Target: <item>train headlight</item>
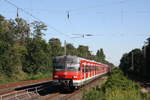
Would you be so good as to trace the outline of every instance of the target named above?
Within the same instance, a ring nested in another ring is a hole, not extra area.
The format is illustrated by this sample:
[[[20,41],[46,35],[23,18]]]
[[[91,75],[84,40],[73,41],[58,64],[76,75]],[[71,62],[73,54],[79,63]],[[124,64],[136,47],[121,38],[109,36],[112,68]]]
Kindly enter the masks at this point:
[[[58,78],[58,75],[54,75],[54,78]]]
[[[77,76],[73,76],[73,78],[77,78]]]

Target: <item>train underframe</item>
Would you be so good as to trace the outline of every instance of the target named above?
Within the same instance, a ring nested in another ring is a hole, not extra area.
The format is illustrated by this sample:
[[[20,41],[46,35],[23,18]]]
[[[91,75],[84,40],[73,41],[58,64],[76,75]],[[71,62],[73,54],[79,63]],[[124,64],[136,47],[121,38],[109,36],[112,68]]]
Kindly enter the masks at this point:
[[[74,86],[73,84],[73,80],[71,79],[62,79],[58,80],[59,85],[59,89],[62,90],[67,90],[74,91],[74,90],[79,88],[79,86]]]

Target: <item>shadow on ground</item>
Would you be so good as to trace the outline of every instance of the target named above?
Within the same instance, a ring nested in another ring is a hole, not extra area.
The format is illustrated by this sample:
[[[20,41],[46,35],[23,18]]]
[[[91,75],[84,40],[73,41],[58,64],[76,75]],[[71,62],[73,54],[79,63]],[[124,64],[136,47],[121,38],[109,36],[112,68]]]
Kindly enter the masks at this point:
[[[58,84],[54,83],[53,81],[49,81],[49,82],[42,83],[28,86],[18,87],[20,88],[15,88],[16,91],[25,90],[31,92],[37,93],[41,96],[44,96],[55,93],[68,94],[74,92],[74,91],[66,89],[65,90],[59,89],[59,88]]]

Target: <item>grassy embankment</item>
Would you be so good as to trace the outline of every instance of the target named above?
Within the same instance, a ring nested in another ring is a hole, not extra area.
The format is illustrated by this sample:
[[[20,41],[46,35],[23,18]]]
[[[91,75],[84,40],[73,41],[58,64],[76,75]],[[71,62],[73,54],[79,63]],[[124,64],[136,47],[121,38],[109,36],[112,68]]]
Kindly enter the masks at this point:
[[[140,89],[141,89],[139,84],[136,83],[130,80],[126,77],[123,74],[119,69],[114,69],[110,74],[107,80],[102,83],[104,84],[100,85],[99,85],[94,88],[87,90],[86,89],[83,93],[83,100],[150,100],[150,94],[142,93]]]
[[[30,74],[25,74],[25,73],[17,75],[13,75],[9,77],[7,76],[0,76],[0,84],[5,84],[17,82],[22,81],[36,80],[38,79],[51,78],[52,76],[52,71],[49,71],[49,74],[48,72],[46,73]]]

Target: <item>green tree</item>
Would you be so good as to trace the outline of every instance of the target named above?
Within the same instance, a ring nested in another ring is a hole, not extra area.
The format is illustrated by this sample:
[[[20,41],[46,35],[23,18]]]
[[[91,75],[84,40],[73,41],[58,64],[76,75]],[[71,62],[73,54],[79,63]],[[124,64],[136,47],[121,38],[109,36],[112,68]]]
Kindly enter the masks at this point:
[[[57,38],[53,38],[49,40],[49,44],[51,47],[52,53],[52,57],[59,56],[63,55],[64,53],[64,49],[61,47],[61,43],[59,39]]]
[[[149,45],[150,47],[150,36],[148,39],[147,37],[147,43],[146,41],[147,45]]]
[[[145,77],[149,77],[150,79],[150,73],[149,75],[150,71],[150,66],[149,68],[150,64],[150,36],[147,40],[146,44],[143,48],[144,62],[145,60],[144,72],[143,73]]]
[[[27,55],[25,55],[24,60],[24,62],[23,71],[28,73],[31,74],[44,73],[48,72],[51,66],[52,61],[51,56],[51,48],[44,40],[40,40],[40,39],[35,38],[33,39],[28,39],[28,42],[26,46],[28,54],[27,52]]]
[[[51,48],[49,44],[44,40],[43,40],[42,36],[45,34],[42,32],[47,30],[47,26],[43,23],[41,22],[35,21],[31,23],[33,26],[33,30],[32,35],[33,33],[33,38],[29,38],[26,40],[26,44],[25,46],[27,50],[27,54],[23,56],[22,60],[23,62],[23,71],[30,74],[44,73],[49,71],[51,64],[52,60],[51,62]]]
[[[141,74],[144,66],[143,52],[142,54],[142,51],[139,49],[135,49],[130,52],[125,54],[124,54],[120,61],[120,65],[119,66],[124,72],[124,73],[128,74],[126,73],[132,72],[136,74],[140,75],[140,72]]]
[[[42,32],[45,31],[47,30],[47,27],[43,22],[35,21],[31,23],[33,27],[34,31],[33,29],[33,34],[35,38],[43,39],[41,38],[43,37],[41,36],[46,35]]]
[[[69,42],[66,46],[67,51],[67,55],[77,55],[77,51],[75,47],[70,43]]]
[[[97,50],[96,57],[97,61],[102,62],[106,61],[105,60],[105,55],[102,48],[99,50]]]
[[[14,24],[15,22],[15,29],[16,39],[22,41],[20,42],[25,42],[23,41],[27,38],[29,38],[30,34],[31,36],[29,24],[23,19],[21,18],[16,18]]]
[[[6,19],[2,16],[0,16],[0,66],[1,72],[5,75],[10,76],[14,76],[12,75],[18,74],[22,72],[21,55],[22,55],[20,51],[21,50],[20,48],[22,47],[18,47],[15,43],[16,39],[17,40],[15,36],[16,36],[15,31],[16,27],[14,23],[16,21],[10,20],[4,20]]]
[[[79,45],[77,49],[78,55],[80,57],[88,58],[91,57],[91,52],[90,54],[89,47],[88,46],[80,45]]]
[[[14,32],[14,26],[10,20],[5,20],[5,18],[4,17],[0,15],[0,41],[2,41],[6,42],[10,44],[13,44],[14,42],[15,36],[13,30]]]
[[[10,56],[9,57],[10,50],[9,50],[11,46],[7,43],[2,41],[0,41],[0,73],[6,75],[10,76],[12,73],[12,69],[13,71],[11,64],[12,66],[11,61],[12,63]]]

